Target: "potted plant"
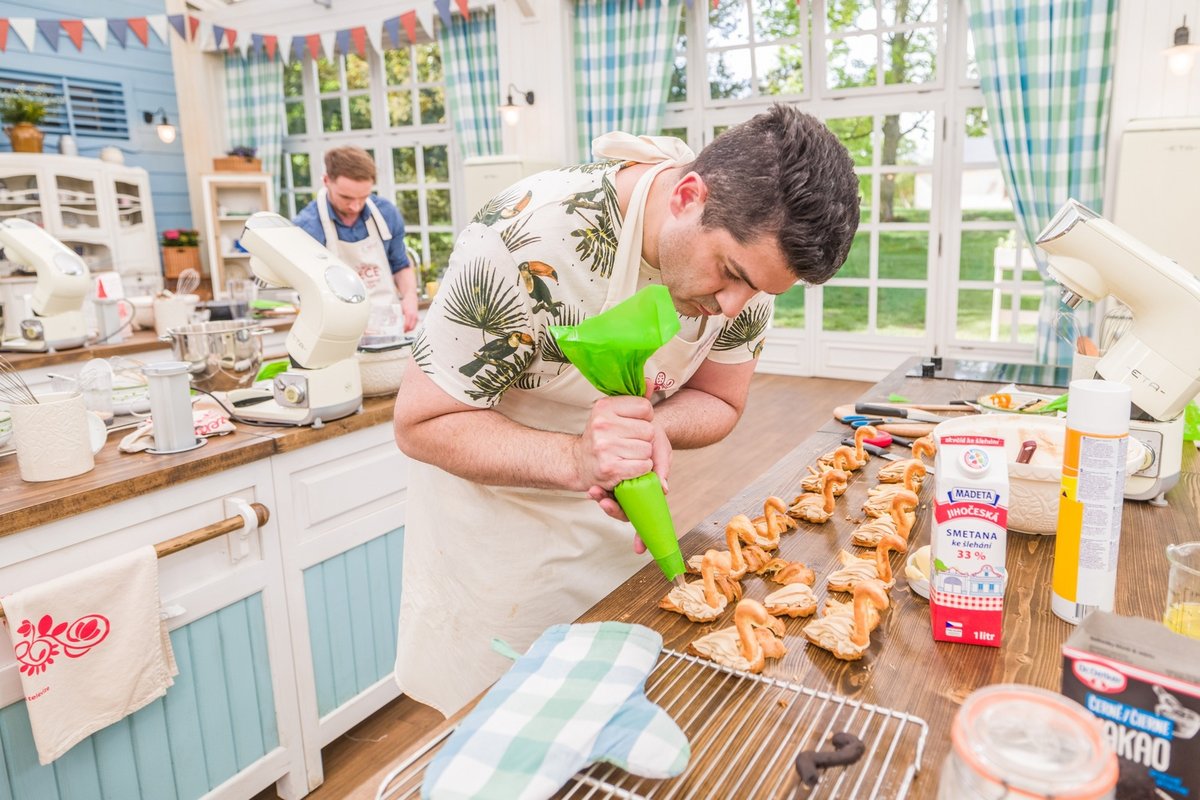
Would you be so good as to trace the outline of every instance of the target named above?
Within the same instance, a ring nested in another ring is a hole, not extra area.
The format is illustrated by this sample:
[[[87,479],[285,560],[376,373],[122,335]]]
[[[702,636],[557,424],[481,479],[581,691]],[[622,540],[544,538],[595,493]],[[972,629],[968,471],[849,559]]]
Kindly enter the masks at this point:
[[[248,171],[257,172],[262,170],[261,159],[256,157],[257,147],[239,145],[227,151],[226,157],[213,158],[215,171]]]
[[[168,278],[177,278],[184,269],[192,269],[200,271],[201,265],[199,250],[199,235],[197,230],[177,229],[162,231],[160,238],[160,244],[162,249],[163,271],[164,276]]]
[[[44,133],[35,126],[41,123],[55,99],[42,90],[22,88],[8,91],[0,95],[0,119],[5,125],[4,130],[11,140],[13,152],[42,153]]]

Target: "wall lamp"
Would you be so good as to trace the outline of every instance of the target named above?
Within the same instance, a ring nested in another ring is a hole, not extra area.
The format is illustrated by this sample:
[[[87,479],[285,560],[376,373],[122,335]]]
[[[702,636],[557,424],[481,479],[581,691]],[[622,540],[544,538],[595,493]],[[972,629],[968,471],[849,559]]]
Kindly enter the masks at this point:
[[[169,122],[164,109],[160,108],[153,112],[143,111],[143,119],[146,124],[153,124],[155,115],[159,115],[159,120],[156,127],[156,131],[159,139],[166,144],[174,143],[177,135],[177,128]]]
[[[510,126],[514,126],[518,124],[520,116],[520,107],[514,101],[514,91],[518,97],[523,97],[525,104],[531,107],[534,103],[534,91],[523,92],[510,83],[508,87],[506,103],[499,107],[504,123]]]
[[[1187,75],[1192,69],[1197,53],[1200,49],[1200,45],[1193,45],[1189,43],[1190,37],[1190,31],[1186,24],[1186,16],[1185,14],[1182,25],[1174,30],[1173,46],[1163,51],[1167,58],[1167,66],[1171,73],[1178,76]]]

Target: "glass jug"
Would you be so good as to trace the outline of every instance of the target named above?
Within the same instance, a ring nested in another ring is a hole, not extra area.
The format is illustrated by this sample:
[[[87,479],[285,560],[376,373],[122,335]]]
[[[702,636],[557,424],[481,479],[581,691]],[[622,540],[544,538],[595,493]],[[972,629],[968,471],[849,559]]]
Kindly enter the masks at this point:
[[[1200,541],[1166,546],[1166,554],[1170,566],[1164,624],[1173,631],[1200,640]]]

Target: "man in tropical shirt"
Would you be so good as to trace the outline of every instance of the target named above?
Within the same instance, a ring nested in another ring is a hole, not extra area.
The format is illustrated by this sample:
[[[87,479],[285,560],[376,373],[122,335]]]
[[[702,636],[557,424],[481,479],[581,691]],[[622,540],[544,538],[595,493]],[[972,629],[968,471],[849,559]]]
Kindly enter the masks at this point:
[[[742,411],[772,310],[772,299],[801,281],[816,285],[829,279],[845,260],[859,220],[858,184],[848,152],[820,121],[786,106],[779,106],[723,133],[696,158],[678,139],[609,134],[593,142],[599,162],[531,175],[488,203],[459,236],[440,291],[419,334],[395,410],[395,438],[410,462],[396,678],[405,693],[450,715],[496,679],[509,663],[489,649],[494,636],[522,651],[550,624],[571,621],[646,563],[644,548],[627,544],[631,530],[610,492],[619,481],[655,470],[666,485],[672,448],[697,448],[719,441],[732,430]],[[616,304],[650,283],[668,287],[682,330],[646,363],[648,397],[604,397],[564,358],[547,327],[575,324]]]

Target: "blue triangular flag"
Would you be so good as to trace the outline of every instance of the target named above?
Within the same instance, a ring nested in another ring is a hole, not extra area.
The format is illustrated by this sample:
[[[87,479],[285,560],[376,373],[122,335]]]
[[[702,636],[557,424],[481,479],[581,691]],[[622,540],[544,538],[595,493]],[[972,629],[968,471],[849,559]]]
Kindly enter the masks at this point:
[[[53,50],[57,51],[60,29],[60,21],[57,19],[37,19],[37,26]]]
[[[251,33],[251,53],[262,53],[263,41],[264,38],[262,34]]]
[[[292,56],[293,60],[300,60],[303,58],[305,50],[305,37],[297,35],[292,38],[291,46]]]
[[[435,0],[434,4],[438,12],[443,25],[449,29],[451,26],[451,17],[449,0]]]
[[[185,30],[185,18],[183,14],[173,14],[168,16],[168,21],[180,37],[186,41],[187,38]]]
[[[226,29],[225,27],[214,24],[212,27],[215,47],[219,50],[223,45],[223,39]]]
[[[399,48],[401,45],[399,30],[400,22],[399,16],[385,20],[383,24],[385,30],[391,39],[394,47]]]
[[[124,48],[125,46],[129,28],[126,18],[108,18],[108,25],[109,30],[113,36],[120,44]]]
[[[336,31],[336,44],[338,52],[344,55],[349,53],[350,49],[350,29]]]

